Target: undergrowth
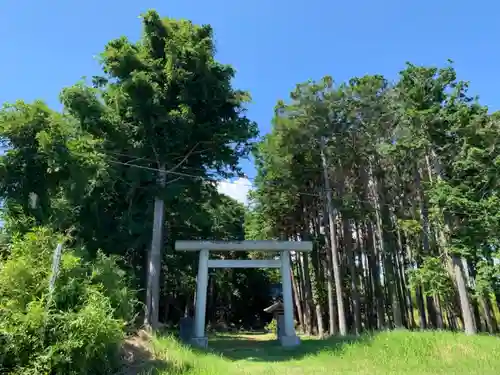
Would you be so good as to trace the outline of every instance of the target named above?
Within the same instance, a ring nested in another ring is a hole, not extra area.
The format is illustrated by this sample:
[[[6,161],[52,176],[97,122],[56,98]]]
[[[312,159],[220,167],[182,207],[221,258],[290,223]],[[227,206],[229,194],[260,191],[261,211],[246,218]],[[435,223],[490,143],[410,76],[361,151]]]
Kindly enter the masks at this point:
[[[126,326],[134,311],[134,295],[127,286],[125,274],[117,265],[116,259],[100,255],[92,262],[85,261],[83,249],[64,249],[60,263],[60,268],[52,294],[49,293],[53,253],[58,242],[67,240],[42,227],[14,240],[9,247],[9,255],[0,265],[0,373],[31,375],[46,374],[111,374],[119,364],[119,352]]]

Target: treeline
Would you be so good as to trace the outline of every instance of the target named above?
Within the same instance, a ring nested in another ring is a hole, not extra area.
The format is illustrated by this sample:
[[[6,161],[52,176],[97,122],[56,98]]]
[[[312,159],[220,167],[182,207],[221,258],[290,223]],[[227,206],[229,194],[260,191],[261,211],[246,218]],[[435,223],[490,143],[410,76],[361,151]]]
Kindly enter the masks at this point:
[[[258,146],[256,189],[252,194],[253,210],[247,227],[249,238],[276,238],[314,241],[314,250],[310,255],[296,254],[293,258],[293,283],[298,321],[306,333],[339,334],[404,327],[408,328],[465,330],[469,335],[479,331],[496,332],[500,299],[500,266],[495,261],[499,256],[500,223],[499,218],[500,118],[468,94],[468,83],[458,80],[451,64],[442,68],[416,66],[408,63],[394,84],[379,75],[356,78],[336,85],[331,77],[298,84],[287,102],[279,101],[276,107],[272,130]]]

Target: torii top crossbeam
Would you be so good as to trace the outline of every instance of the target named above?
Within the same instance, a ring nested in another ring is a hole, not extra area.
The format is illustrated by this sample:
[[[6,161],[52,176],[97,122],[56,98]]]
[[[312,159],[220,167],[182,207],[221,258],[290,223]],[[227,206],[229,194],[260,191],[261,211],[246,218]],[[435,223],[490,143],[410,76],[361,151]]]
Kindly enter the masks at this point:
[[[180,241],[176,241],[175,248],[178,251],[197,251],[201,250],[218,251],[261,251],[265,252],[286,251],[292,251],[307,252],[312,251],[313,246],[311,241],[283,241],[267,240],[253,241],[249,240],[241,241],[188,241],[182,240]]]

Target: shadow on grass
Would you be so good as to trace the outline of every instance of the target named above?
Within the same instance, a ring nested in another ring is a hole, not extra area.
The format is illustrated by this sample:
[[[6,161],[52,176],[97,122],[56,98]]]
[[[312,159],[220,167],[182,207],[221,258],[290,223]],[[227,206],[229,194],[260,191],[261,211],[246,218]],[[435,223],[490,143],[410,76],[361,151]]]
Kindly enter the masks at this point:
[[[222,332],[213,331],[207,333],[217,340],[219,340],[227,338],[233,339],[236,337],[240,337],[240,338],[249,336],[251,337],[255,336],[261,338],[259,337],[264,337],[269,336],[269,333],[265,331],[234,331]],[[241,335],[242,337],[238,336]]]
[[[364,343],[368,344],[371,340],[371,336],[349,337],[342,338],[338,337],[334,337],[326,339],[302,338],[299,346],[291,348],[283,348],[279,342],[275,340],[263,340],[258,338],[258,334],[246,335],[242,336],[234,336],[226,335],[213,337],[209,341],[209,347],[208,351],[233,361],[245,360],[259,362],[282,362],[294,360],[299,360],[310,355],[314,355],[326,350],[333,355],[339,352],[347,345],[354,343]],[[262,334],[261,336],[267,336]]]
[[[185,363],[181,369],[177,366],[173,366],[171,363],[153,358],[151,351],[146,348],[140,340],[131,339],[126,341],[123,345],[122,350],[123,366],[117,375],[141,375],[156,374],[162,371],[176,373],[181,373],[189,370],[189,366]]]

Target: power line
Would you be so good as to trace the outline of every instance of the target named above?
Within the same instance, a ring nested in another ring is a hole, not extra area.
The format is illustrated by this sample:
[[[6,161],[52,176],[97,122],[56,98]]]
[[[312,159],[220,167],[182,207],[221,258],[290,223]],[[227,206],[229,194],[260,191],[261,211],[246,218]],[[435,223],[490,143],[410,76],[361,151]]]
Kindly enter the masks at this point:
[[[112,154],[133,159],[131,162],[122,162],[117,160],[108,160],[108,162],[115,164],[146,170],[153,172],[163,172],[168,175],[178,176],[180,178],[192,178],[215,183],[220,182],[252,188],[256,188],[253,184],[249,183],[229,181],[226,179],[223,181],[216,179],[212,179],[206,176],[197,175],[189,173],[181,172],[174,170],[170,170],[164,171],[158,168],[145,166],[134,164],[132,162],[142,160],[157,163],[153,159],[132,156],[127,154],[109,151],[102,151],[106,154]],[[321,193],[300,191],[293,192],[293,194],[314,197],[323,198],[323,195],[326,191],[322,187]],[[357,200],[351,200],[351,203],[366,204],[372,205],[375,203],[369,200],[355,199]],[[182,169],[193,169],[207,173],[207,169],[200,168],[178,166]],[[266,181],[264,184],[274,186],[281,186],[281,183],[272,181]],[[395,205],[384,203],[377,203],[380,205],[393,208]],[[454,211],[450,214],[458,214],[467,215],[468,213]],[[244,177],[250,181],[254,181],[257,179],[246,176]],[[312,170],[319,171],[323,170],[318,167],[317,169],[310,168]],[[179,156],[179,158],[186,158],[186,156]],[[172,183],[179,179],[169,182]]]
[[[175,175],[182,177],[193,178],[200,179],[204,181],[215,182],[220,182],[222,181],[212,180],[207,178],[203,176],[194,175],[187,173],[173,171],[165,172],[165,173]],[[140,165],[123,163],[124,162],[113,161],[109,162],[126,166],[139,168],[151,171],[157,172],[161,172],[161,170],[157,168],[141,166]],[[322,198],[322,194],[318,193],[314,193],[301,191],[294,192],[294,194]],[[373,205],[375,202],[368,200],[356,199],[351,201],[351,203],[366,204]],[[252,188],[256,187],[252,184],[238,183],[230,181],[224,180],[225,183],[233,184],[237,186],[243,186]],[[375,203],[379,205],[386,206],[392,208],[396,206],[388,203]],[[450,211],[451,214],[456,214],[467,215],[470,213],[466,213],[457,211]],[[267,184],[279,186],[279,184],[268,180]],[[322,190],[323,194],[325,191],[323,188]],[[247,178],[249,180],[253,179]]]
[[[213,182],[222,182],[232,184],[239,186],[243,186],[252,188],[256,187],[252,184],[242,183],[237,183],[233,181],[229,181],[225,178],[224,181],[212,179],[210,179],[204,176],[195,175],[187,173],[174,171],[165,171],[166,174],[170,174],[183,177],[199,179],[206,181]],[[112,160],[109,161],[109,162],[126,166],[131,167],[157,172],[163,172],[158,168],[142,166],[135,164],[126,163]],[[299,195],[304,195],[320,197],[320,193],[298,192]],[[255,180],[254,178],[244,177],[250,181]]]
[[[209,179],[203,176],[201,176],[193,175],[181,172],[173,171],[165,171],[158,168],[143,166],[140,165],[127,163],[114,160],[109,160],[109,162],[126,166],[133,167],[146,170],[163,173],[168,174],[176,175],[177,176],[193,178],[198,178],[206,180],[210,180]]]

